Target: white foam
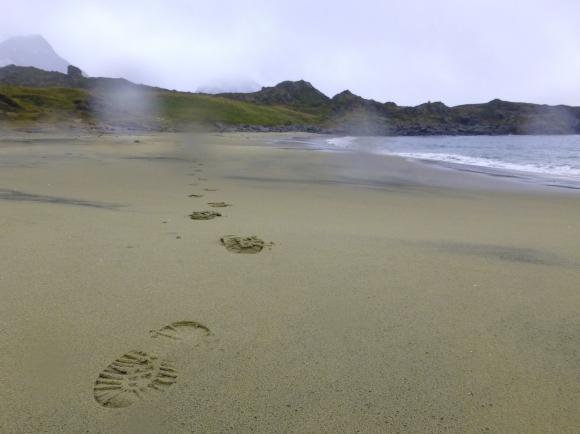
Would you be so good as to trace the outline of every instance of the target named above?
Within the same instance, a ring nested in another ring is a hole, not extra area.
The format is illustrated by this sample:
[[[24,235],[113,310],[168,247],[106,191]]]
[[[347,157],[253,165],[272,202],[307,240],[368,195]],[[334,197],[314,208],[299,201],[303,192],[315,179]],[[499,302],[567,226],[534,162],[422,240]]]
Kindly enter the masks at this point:
[[[470,157],[462,155],[445,153],[411,152],[395,152],[379,151],[379,153],[386,155],[396,155],[412,159],[416,159],[438,161],[467,165],[518,171],[557,176],[574,177],[580,177],[580,168],[567,165],[537,164],[519,164],[484,158],[474,157]]]
[[[348,149],[352,148],[356,139],[358,138],[350,136],[349,136],[346,136],[342,137],[338,137],[327,139],[326,142],[336,148],[341,150]]]

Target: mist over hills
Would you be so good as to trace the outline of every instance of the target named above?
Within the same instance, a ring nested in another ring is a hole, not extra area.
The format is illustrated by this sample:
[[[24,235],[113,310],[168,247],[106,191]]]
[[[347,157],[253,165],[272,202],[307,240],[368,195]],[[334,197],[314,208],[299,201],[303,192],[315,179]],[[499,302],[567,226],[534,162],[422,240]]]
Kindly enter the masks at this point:
[[[472,104],[450,107],[440,102],[428,102],[414,107],[400,106],[393,102],[383,103],[360,97],[346,90],[330,98],[306,81],[284,81],[276,85],[251,92],[222,92],[211,95],[220,89],[207,89],[202,93],[179,92],[137,84],[121,78],[107,78],[85,77],[80,70],[58,57],[43,38],[33,40],[13,38],[4,52],[22,62],[34,60],[31,47],[43,47],[35,63],[45,67],[8,65],[0,69],[0,122],[5,126],[24,128],[43,128],[56,126],[81,128],[151,130],[184,130],[195,128],[218,130],[271,131],[304,131],[368,135],[430,135],[573,134],[580,133],[580,107],[554,106],[496,100],[481,104]],[[24,45],[22,53],[12,50]],[[58,67],[67,73],[50,70]]]
[[[62,73],[66,73],[69,62],[59,56],[48,42],[41,35],[31,35],[27,36],[19,36],[10,38],[0,43],[0,67],[9,65],[26,66],[30,66],[49,71],[57,71]]]
[[[259,91],[261,87],[258,83],[250,79],[238,78],[233,78],[225,79],[221,79],[213,80],[205,83],[196,89],[196,93],[217,94],[230,92],[231,93],[247,93]]]

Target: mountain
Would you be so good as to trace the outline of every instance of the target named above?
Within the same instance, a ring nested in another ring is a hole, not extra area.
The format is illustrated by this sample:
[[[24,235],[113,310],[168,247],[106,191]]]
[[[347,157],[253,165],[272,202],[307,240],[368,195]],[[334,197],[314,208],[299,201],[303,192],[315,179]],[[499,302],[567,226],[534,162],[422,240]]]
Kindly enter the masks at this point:
[[[263,87],[260,91],[249,93],[223,93],[218,95],[223,97],[261,104],[270,105],[284,105],[297,108],[308,109],[319,108],[328,103],[329,98],[309,83],[303,80],[298,81],[284,81],[272,87]]]
[[[0,68],[7,65],[30,66],[49,71],[57,71],[62,73],[66,73],[69,62],[59,56],[45,39],[39,35],[33,35],[29,36],[21,36],[9,38],[0,44]]]
[[[132,83],[124,79],[84,77],[79,68],[68,65],[67,74],[11,65],[0,69],[0,122],[23,126],[62,124],[104,129],[185,130],[194,126],[206,129],[256,131],[303,131],[366,135],[471,135],[528,134],[580,134],[580,107],[554,106],[496,100],[480,104],[472,104],[450,107],[441,102],[429,102],[413,107],[399,106],[392,102],[383,103],[363,98],[347,90],[330,98],[305,81],[287,81],[249,93],[223,93],[216,95],[171,91]]]

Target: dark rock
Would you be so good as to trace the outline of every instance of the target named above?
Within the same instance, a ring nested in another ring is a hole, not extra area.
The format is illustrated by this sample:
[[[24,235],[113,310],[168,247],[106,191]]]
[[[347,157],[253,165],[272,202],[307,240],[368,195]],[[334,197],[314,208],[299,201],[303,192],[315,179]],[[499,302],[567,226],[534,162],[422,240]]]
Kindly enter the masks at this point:
[[[75,79],[83,78],[83,74],[80,68],[77,67],[72,65],[69,65],[67,69],[67,75],[72,78]]]

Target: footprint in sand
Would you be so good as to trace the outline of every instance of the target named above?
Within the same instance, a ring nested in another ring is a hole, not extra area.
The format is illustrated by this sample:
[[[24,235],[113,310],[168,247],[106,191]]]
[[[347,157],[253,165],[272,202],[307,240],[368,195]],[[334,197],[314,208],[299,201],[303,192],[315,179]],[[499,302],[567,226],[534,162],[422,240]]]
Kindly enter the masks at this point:
[[[208,327],[196,321],[177,321],[179,322],[174,322],[159,329],[151,330],[149,335],[153,338],[163,338],[173,340],[190,340],[193,338],[209,336],[211,333]]]
[[[172,362],[162,359],[157,356],[141,351],[133,350],[123,355],[114,361],[99,374],[94,386],[94,397],[97,402],[104,407],[113,408],[121,408],[130,406],[135,402],[155,393],[159,393],[170,387],[176,382],[177,374]]]
[[[212,207],[216,208],[220,208],[227,207],[231,206],[231,204],[224,202],[208,202],[207,204]]]
[[[94,400],[105,408],[122,408],[127,407],[140,400],[153,398],[171,387],[177,380],[177,371],[173,363],[167,356],[178,341],[199,343],[211,334],[209,328],[200,323],[193,321],[178,321],[165,326],[159,329],[150,331],[150,336],[155,339],[154,351],[130,351],[115,360],[110,364],[98,375],[93,388]]]
[[[196,211],[192,213],[188,216],[193,220],[211,220],[217,217],[221,217],[222,215],[221,213],[213,211]]]
[[[267,243],[255,236],[243,237],[231,235],[227,235],[220,238],[220,243],[229,251],[233,253],[238,253],[255,254],[260,252],[266,247],[270,248],[275,243]]]

